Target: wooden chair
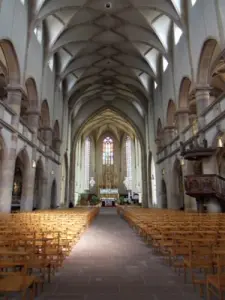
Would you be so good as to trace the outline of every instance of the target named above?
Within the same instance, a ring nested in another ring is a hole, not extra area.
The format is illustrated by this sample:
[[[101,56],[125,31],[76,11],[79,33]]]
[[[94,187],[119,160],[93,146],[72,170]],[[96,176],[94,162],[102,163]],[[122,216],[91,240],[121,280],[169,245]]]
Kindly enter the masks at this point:
[[[6,300],[9,293],[21,293],[22,299],[22,300],[26,300],[27,298],[27,292],[30,287],[31,291],[30,299],[33,300],[35,296],[35,276],[32,276],[28,275],[28,273],[27,266],[23,264],[25,263],[15,262],[0,262],[0,269],[4,270],[0,272],[0,293],[4,293],[3,294]]]
[[[216,262],[217,273],[215,274],[211,274],[207,276],[207,299],[210,300],[212,299],[212,294],[216,296],[220,300],[224,300],[224,296],[223,294],[225,291],[225,274],[224,270],[225,264],[225,251],[223,251],[219,250],[218,252],[217,250],[217,264]]]

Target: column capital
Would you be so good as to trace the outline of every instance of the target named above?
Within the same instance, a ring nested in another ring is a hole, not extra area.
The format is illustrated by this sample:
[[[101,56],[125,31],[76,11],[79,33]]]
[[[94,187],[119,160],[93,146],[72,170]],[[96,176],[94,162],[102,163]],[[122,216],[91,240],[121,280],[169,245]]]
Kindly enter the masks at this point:
[[[48,131],[52,132],[53,131],[51,127],[40,127],[39,130]]]
[[[190,110],[187,108],[182,108],[182,107],[178,109],[177,110],[175,114],[177,117],[177,115],[188,114],[190,113]]]
[[[174,126],[165,126],[164,129],[164,131],[169,131],[174,130],[177,128]]]
[[[207,93],[210,94],[213,89],[210,85],[198,85],[197,87],[196,85],[195,91],[195,95],[202,94],[203,92],[203,94]]]
[[[201,84],[197,84],[199,85],[196,85],[195,90],[195,92],[200,91],[205,91],[203,90],[209,91],[213,89],[210,85],[204,84],[205,85]]]
[[[60,138],[56,137],[55,138],[54,136],[53,141],[58,143],[61,144],[62,142]]]
[[[25,94],[24,90],[22,86],[18,84],[16,85],[9,85],[11,84],[7,85],[6,90],[7,88],[7,92],[14,92],[21,93],[21,95],[25,95]]]
[[[40,111],[36,108],[31,109],[33,108],[28,108],[28,110],[26,112],[27,115],[34,115],[39,116],[40,115]]]

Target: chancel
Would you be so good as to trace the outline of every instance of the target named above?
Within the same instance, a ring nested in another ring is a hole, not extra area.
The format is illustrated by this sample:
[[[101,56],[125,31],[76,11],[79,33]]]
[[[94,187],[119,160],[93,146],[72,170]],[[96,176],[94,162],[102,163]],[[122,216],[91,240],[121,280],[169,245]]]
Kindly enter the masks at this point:
[[[169,298],[195,300],[205,297],[209,300],[224,299],[225,287],[225,112],[225,0],[0,0],[0,295],[6,299],[65,299],[144,299],[165,300]]]

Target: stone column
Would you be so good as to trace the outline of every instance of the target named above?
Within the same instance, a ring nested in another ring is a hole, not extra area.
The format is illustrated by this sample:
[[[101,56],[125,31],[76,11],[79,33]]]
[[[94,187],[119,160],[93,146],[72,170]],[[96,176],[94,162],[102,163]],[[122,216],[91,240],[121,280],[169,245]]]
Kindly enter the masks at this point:
[[[17,86],[8,86],[7,89],[7,98],[6,102],[9,106],[16,114],[17,115],[13,117],[12,125],[16,127],[18,127],[18,122],[19,122],[21,106],[22,96],[22,90],[20,86],[19,85]]]
[[[164,129],[164,137],[166,145],[168,144],[174,139],[175,135],[175,127],[173,126],[166,126]]]
[[[189,125],[189,110],[185,108],[181,108],[179,109],[178,109],[176,113],[177,119],[178,129],[180,133]]]
[[[39,116],[39,111],[37,110],[33,110],[29,109],[27,112],[28,120],[28,124],[31,129],[35,132],[37,132],[38,128]]]
[[[0,183],[1,187],[0,204],[0,211],[3,212],[11,212],[12,193],[14,177],[15,166],[16,158],[16,150],[17,146],[18,134],[16,133],[12,133],[11,140],[11,146],[8,150],[7,157],[4,159],[2,167],[3,170],[2,175],[2,179]]]
[[[48,195],[48,179],[49,178],[46,177],[42,178],[42,191],[41,200],[40,198],[37,202],[37,208],[40,209],[45,209],[49,207],[50,202],[51,201],[47,199]]]
[[[32,211],[33,209],[34,188],[35,174],[36,169],[31,166],[33,165],[31,165],[29,170],[27,170],[27,173],[25,187],[25,192],[21,199],[21,211]]]
[[[158,137],[156,140],[155,138],[155,143],[157,147],[157,151],[159,152],[162,148],[162,142]]]
[[[41,129],[43,130],[43,136],[44,140],[49,147],[52,146],[52,129],[50,128],[45,128]]]
[[[212,89],[210,86],[198,86],[196,89],[196,95],[195,93],[196,98],[196,102],[197,112],[198,117],[199,129],[203,128],[205,125],[205,118],[202,116],[201,115],[204,110],[212,103],[212,99],[210,94]]]
[[[53,144],[55,148],[54,151],[55,149],[57,153],[60,153],[61,141],[59,138],[54,138],[53,143]]]

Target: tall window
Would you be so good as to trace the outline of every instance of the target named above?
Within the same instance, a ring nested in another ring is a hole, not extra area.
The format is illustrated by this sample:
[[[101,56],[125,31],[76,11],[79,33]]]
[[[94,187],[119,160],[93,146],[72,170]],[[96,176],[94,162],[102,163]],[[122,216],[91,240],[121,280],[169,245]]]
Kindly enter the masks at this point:
[[[85,188],[85,189],[89,189],[89,185],[90,169],[90,139],[88,136],[85,141],[84,158],[85,169],[84,172]]]
[[[129,137],[127,137],[126,142],[126,164],[127,176],[129,183],[130,188],[128,189],[131,189],[132,179],[132,147],[131,138]]]
[[[103,142],[103,165],[113,165],[113,141],[110,137],[106,137]]]

